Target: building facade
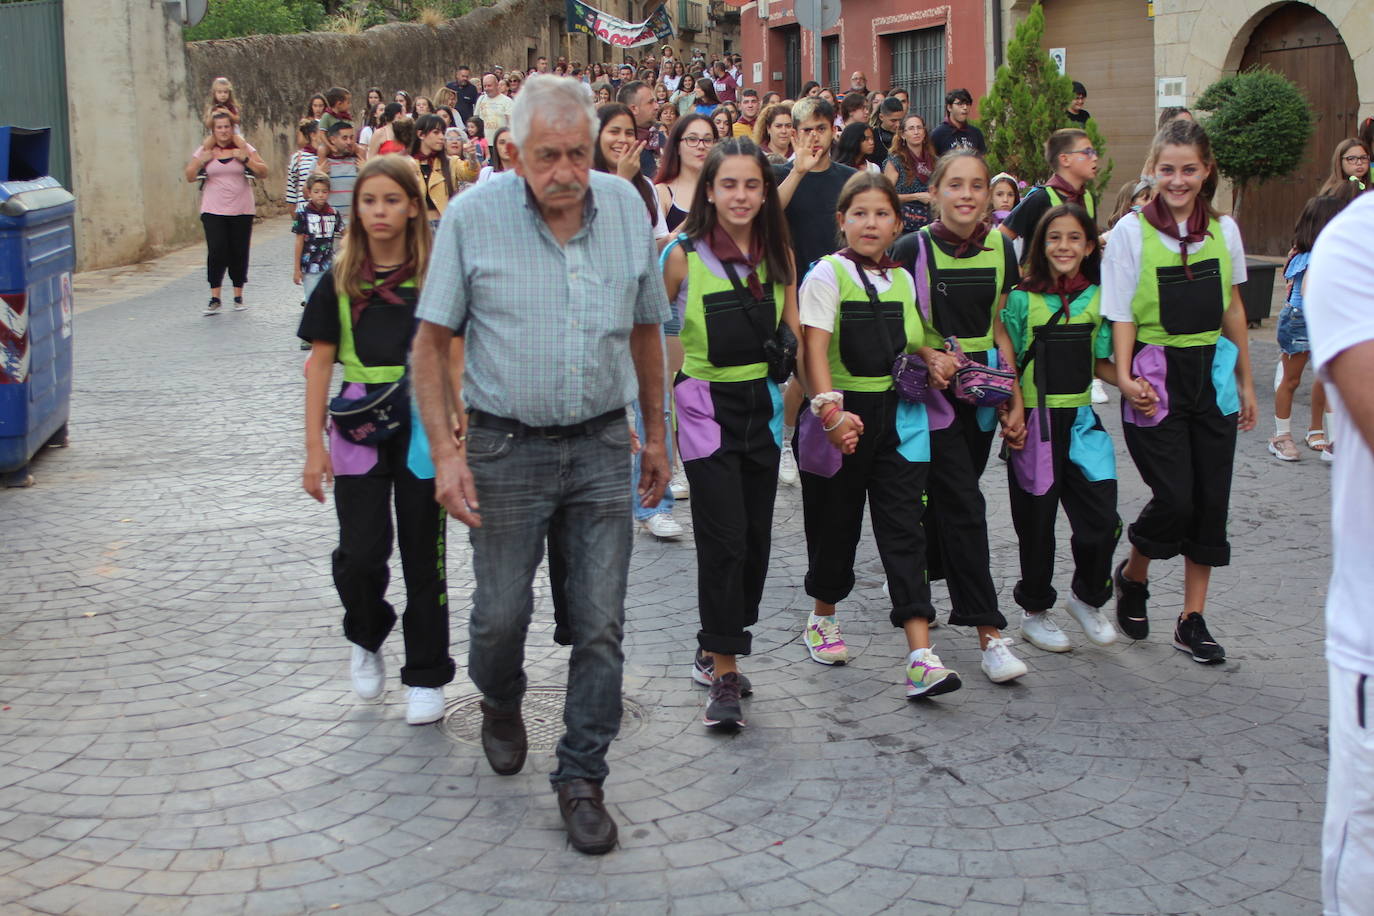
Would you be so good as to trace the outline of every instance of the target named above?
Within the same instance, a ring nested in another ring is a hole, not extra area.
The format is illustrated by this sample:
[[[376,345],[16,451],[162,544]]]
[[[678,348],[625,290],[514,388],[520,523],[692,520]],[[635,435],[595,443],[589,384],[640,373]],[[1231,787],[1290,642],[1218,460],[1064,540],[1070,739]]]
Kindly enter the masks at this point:
[[[988,3],[929,0],[844,0],[838,24],[821,34],[821,83],[838,92],[849,87],[852,72],[864,72],[869,89],[903,88],[909,92],[913,108],[926,117],[931,128],[943,118],[943,95],[953,88],[967,88],[976,98],[986,91],[990,74],[991,24]],[[796,97],[805,82],[814,78],[815,52],[813,33],[801,27],[795,15],[796,0],[753,0],[742,7],[741,41],[748,86]]]

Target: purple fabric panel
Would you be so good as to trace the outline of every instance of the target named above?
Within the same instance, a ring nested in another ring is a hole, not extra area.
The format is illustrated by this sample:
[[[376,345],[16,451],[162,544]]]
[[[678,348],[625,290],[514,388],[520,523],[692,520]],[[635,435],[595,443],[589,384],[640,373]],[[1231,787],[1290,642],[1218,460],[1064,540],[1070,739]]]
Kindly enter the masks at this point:
[[[1036,407],[1026,411],[1027,438],[1025,447],[1021,451],[1010,450],[1010,459],[1017,481],[1023,490],[1033,496],[1042,496],[1050,489],[1054,482],[1053,451],[1053,427],[1049,428],[1051,440],[1041,441],[1040,434],[1042,411]]]
[[[1169,394],[1167,386],[1167,366],[1165,349],[1159,345],[1147,345],[1135,355],[1133,362],[1133,372],[1135,377],[1143,378],[1150,383],[1159,397],[1156,413],[1151,417],[1147,417],[1130,406],[1129,399],[1122,397],[1121,402],[1124,422],[1141,427],[1150,427],[1158,425],[1167,417],[1169,410]]]
[[[377,463],[377,446],[355,444],[344,438],[331,421],[329,429],[330,455],[334,473],[338,475],[362,475],[368,473]],[[345,383],[340,396],[348,398],[358,398],[366,394],[366,386],[362,383]]]
[[[954,408],[946,393],[947,389],[937,389],[933,387],[927,389],[925,401],[929,428],[932,432],[948,428],[954,421],[955,417]]]
[[[714,406],[711,395],[710,383],[699,379],[686,378],[675,386],[673,393],[677,411],[677,437],[682,460],[686,461],[708,457],[721,448],[721,429],[714,417]]]
[[[797,426],[798,464],[800,470],[823,477],[832,477],[840,470],[843,460],[843,456],[840,450],[830,443],[819,418],[806,409],[802,414]]]

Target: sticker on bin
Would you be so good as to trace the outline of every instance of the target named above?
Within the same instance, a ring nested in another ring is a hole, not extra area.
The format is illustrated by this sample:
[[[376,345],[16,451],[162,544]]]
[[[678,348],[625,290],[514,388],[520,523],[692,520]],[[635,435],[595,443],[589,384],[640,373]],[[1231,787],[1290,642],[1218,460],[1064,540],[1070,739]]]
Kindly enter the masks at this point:
[[[64,272],[60,279],[61,293],[60,308],[62,321],[61,328],[61,335],[64,339],[72,336],[73,293],[71,272]]]
[[[28,342],[27,296],[23,293],[1,295],[5,306],[0,315],[0,384],[18,384],[28,381],[30,360]]]

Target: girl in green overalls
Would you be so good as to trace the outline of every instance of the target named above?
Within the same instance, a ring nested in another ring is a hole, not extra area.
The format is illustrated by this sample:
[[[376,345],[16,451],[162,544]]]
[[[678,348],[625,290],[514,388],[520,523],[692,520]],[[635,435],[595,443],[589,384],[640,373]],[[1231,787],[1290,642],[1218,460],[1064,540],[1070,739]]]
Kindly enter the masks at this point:
[[[364,700],[380,696],[386,686],[382,646],[397,618],[386,598],[393,533],[397,531],[407,598],[403,619],[405,661],[400,680],[408,687],[407,720],[411,725],[438,721],[444,714],[443,686],[455,676],[450,655],[445,568],[445,513],[434,497],[434,473],[418,421],[404,422],[388,437],[373,443],[360,442],[364,429],[351,436],[331,421],[325,430],[333,363],[342,363],[343,385],[336,400],[355,400],[386,389],[405,378],[419,287],[427,265],[431,239],[423,199],[414,171],[403,157],[384,156],[369,161],[360,171],[352,195],[353,214],[341,251],[308,299],[297,335],[313,344],[306,371],[304,490],[323,503],[325,485],[333,482],[340,537],[332,556],[333,578],[344,609],[343,632],[352,645],[351,675],[355,690]],[[409,396],[403,396],[397,416],[409,421]]]
[[[787,227],[768,160],[751,139],[735,138],[716,144],[705,161],[688,215],[662,257],[665,287],[683,321],[680,336],[685,361],[674,385],[678,446],[693,496],[690,502],[697,555],[700,627],[692,678],[711,687],[703,721],[709,727],[736,728],[746,724],[739,699],[752,689],[738,669],[737,656],[750,654],[751,635],[746,628],[756,623],[769,563],[773,509],[782,439],[782,398],[778,384],[770,375],[766,346],[784,324],[794,341],[799,337],[794,267]]]
[[[902,229],[901,205],[893,184],[879,173],[860,172],[850,177],[839,195],[837,216],[848,247],[819,260],[807,276],[800,295],[806,365],[813,397],[796,436],[809,564],[804,588],[816,601],[803,635],[812,659],[825,665],[846,663],[849,654],[834,619],[835,605],[848,596],[854,584],[854,561],[867,500],[878,552],[888,578],[893,626],[904,630],[908,653],[906,664],[906,697],[934,696],[959,689],[962,681],[932,651],[928,628],[935,615],[924,570],[925,542],[921,523],[922,499],[932,455],[925,403],[905,400],[894,388],[893,363],[900,353],[920,354],[928,368],[931,384],[943,388],[955,366],[919,309],[912,276],[884,254]]]
[[[1126,444],[1153,497],[1128,530],[1131,554],[1115,571],[1118,625],[1129,638],[1142,639],[1148,634],[1148,574],[1151,561],[1185,556],[1183,609],[1174,628],[1174,645],[1200,663],[1223,662],[1225,651],[1211,636],[1203,618],[1211,569],[1230,563],[1226,524],[1237,430],[1251,430],[1255,423],[1255,400],[1247,344],[1245,313],[1238,286],[1246,280],[1244,252],[1237,226],[1230,217],[1218,215],[1211,202],[1218,180],[1208,135],[1195,121],[1171,121],[1157,134],[1150,154],[1158,194],[1150,204],[1116,224],[1103,266],[1103,315],[1112,321]],[[1147,383],[1159,400],[1151,416],[1137,408]]]
[[[941,338],[956,338],[965,354],[975,361],[1004,368],[1013,366],[1012,346],[999,317],[1007,295],[1020,279],[1011,241],[983,220],[990,197],[990,173],[984,158],[969,150],[953,150],[940,159],[930,182],[938,218],[934,223],[901,239],[893,256],[913,274],[921,308]],[[1026,664],[1011,651],[1012,639],[1001,634],[1007,621],[1000,611],[990,569],[985,501],[978,481],[988,462],[994,433],[1000,421],[1009,444],[1019,444],[1025,427],[1010,425],[1011,413],[987,407],[977,407],[956,398],[949,391],[931,390],[926,401],[933,448],[924,521],[929,579],[947,579],[952,606],[950,624],[976,627],[982,650],[981,669],[992,682],[1007,682],[1027,673]]]
[[[1023,609],[1022,638],[1045,651],[1064,652],[1072,648],[1068,637],[1052,620],[1048,610],[1054,606],[1055,526],[1061,502],[1071,526],[1074,573],[1065,608],[1095,645],[1115,643],[1118,634],[1099,609],[1111,598],[1111,562],[1120,534],[1114,445],[1091,406],[1094,375],[1115,385],[1111,329],[1100,314],[1100,253],[1096,224],[1083,208],[1069,203],[1046,210],[1031,238],[1025,276],[1000,314],[1016,352],[1022,396],[1011,410],[1013,425],[1019,425],[1023,409],[1027,432],[1024,447],[1010,452],[1008,467],[1010,507],[1019,545],[1021,575],[1013,596]],[[1137,406],[1147,414],[1154,408],[1147,390]]]

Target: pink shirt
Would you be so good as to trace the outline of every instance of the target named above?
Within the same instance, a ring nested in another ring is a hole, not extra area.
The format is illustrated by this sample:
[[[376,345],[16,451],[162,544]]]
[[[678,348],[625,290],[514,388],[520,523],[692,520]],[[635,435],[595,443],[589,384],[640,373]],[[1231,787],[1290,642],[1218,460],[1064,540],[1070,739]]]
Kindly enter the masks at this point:
[[[204,167],[207,177],[204,183],[201,198],[201,212],[219,215],[255,215],[255,204],[251,186],[244,173],[246,162],[231,158],[224,162],[212,158]],[[247,145],[249,153],[257,153],[253,146]]]

